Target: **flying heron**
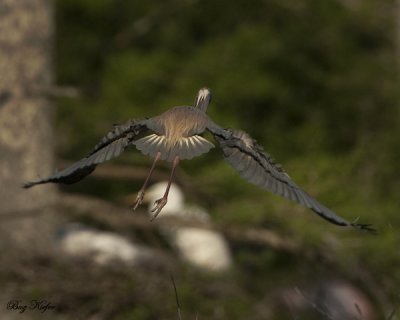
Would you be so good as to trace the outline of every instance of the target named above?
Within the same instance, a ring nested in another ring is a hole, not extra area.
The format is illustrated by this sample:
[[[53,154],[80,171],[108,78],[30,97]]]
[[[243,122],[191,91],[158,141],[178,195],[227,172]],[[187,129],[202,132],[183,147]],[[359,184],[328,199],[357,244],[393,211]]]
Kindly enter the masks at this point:
[[[152,165],[142,187],[139,191],[133,207],[134,210],[142,203],[144,193],[156,164],[160,160],[165,160],[172,163],[170,177],[163,197],[155,201],[152,220],[155,219],[167,202],[169,191],[175,170],[180,160],[191,159],[208,152],[215,145],[201,136],[206,131],[210,132],[222,150],[225,159],[247,181],[307,207],[325,219],[336,225],[356,227],[362,229],[373,230],[369,224],[361,224],[356,221],[350,222],[339,216],[298,187],[280,166],[275,163],[271,156],[264,151],[249,134],[241,130],[224,128],[216,124],[207,116],[206,111],[211,99],[211,91],[207,88],[201,88],[198,93],[193,106],[176,106],[157,116],[151,118],[131,119],[125,124],[115,126],[94,148],[88,156],[47,178],[25,183],[25,188],[44,183],[58,183],[71,184],[79,181],[94,171],[97,165],[118,156],[128,147],[133,145],[144,154],[154,158]]]

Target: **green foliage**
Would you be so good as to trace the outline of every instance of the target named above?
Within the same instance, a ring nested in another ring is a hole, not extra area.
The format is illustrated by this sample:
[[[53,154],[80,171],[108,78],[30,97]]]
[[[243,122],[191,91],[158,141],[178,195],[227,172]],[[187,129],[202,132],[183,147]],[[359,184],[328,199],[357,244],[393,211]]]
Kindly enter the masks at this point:
[[[152,116],[174,105],[191,104],[198,89],[206,84],[215,94],[208,113],[221,126],[241,128],[251,133],[268,152],[276,156],[296,182],[336,211],[350,220],[360,217],[360,221],[372,222],[379,230],[379,234],[374,237],[329,225],[304,209],[268,194],[244,182],[222,161],[220,152],[215,151],[201,158],[182,163],[181,170],[188,174],[219,224],[268,225],[286,234],[295,234],[299,241],[307,245],[317,244],[322,251],[332,235],[340,238],[337,256],[340,272],[351,278],[358,278],[347,268],[358,264],[358,259],[365,259],[365,267],[380,273],[388,268],[399,285],[400,275],[393,267],[399,264],[398,252],[400,227],[398,195],[400,176],[396,174],[400,158],[398,90],[398,76],[396,68],[394,19],[390,19],[395,1],[372,0],[353,2],[330,0],[215,1],[211,0],[126,1],[60,0],[57,4],[57,25],[58,31],[56,57],[58,83],[76,86],[84,92],[80,98],[70,100],[62,99],[58,104],[59,151],[65,158],[76,159],[85,154],[114,123],[123,122],[132,117]],[[274,269],[282,267],[271,262],[274,255],[262,255],[262,262]],[[145,310],[137,309],[128,318],[149,318]],[[394,294],[398,286],[387,286],[387,294]],[[246,253],[238,257],[245,263],[251,260]],[[126,155],[117,161],[126,161],[130,156]],[[127,183],[126,192],[132,191]]]

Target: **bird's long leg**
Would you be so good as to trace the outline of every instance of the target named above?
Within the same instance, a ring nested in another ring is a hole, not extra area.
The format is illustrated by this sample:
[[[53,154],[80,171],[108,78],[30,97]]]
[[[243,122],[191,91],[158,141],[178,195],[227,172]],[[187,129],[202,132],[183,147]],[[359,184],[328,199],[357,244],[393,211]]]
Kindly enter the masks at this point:
[[[176,156],[173,161],[172,163],[172,167],[170,177],[167,186],[166,190],[163,197],[155,201],[155,205],[152,211],[154,214],[150,221],[152,221],[156,218],[162,209],[167,203],[168,199],[168,195],[173,178],[175,170],[179,163],[179,156]]]
[[[150,180],[152,174],[154,170],[155,166],[159,159],[162,153],[158,152],[155,157],[152,164],[151,168],[148,174],[142,187],[139,191],[136,198],[135,202],[133,206],[133,210],[137,210],[135,209],[142,203],[145,191],[146,188]]]

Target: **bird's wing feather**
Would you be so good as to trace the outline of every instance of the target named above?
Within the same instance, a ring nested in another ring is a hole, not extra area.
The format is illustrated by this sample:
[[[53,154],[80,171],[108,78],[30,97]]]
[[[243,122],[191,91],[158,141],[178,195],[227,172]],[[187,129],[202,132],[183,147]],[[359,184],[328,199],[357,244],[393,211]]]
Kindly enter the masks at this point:
[[[212,123],[208,128],[219,144],[227,161],[232,167],[238,171],[242,178],[260,187],[303,205],[309,208],[322,217],[332,223],[343,226],[349,225],[363,229],[373,229],[369,225],[352,223],[342,218],[316,200],[295,184],[282,168],[276,164],[272,157],[265,152],[246,132],[238,130],[224,129]]]
[[[69,184],[74,183],[79,181],[94,171],[97,165],[120,155],[131,143],[138,135],[147,130],[146,119],[130,119],[127,123],[120,125],[115,125],[112,131],[102,138],[100,142],[96,145],[89,155],[61,171],[59,171],[47,178],[29,182],[23,185],[26,189],[38,184],[49,183],[48,182]]]

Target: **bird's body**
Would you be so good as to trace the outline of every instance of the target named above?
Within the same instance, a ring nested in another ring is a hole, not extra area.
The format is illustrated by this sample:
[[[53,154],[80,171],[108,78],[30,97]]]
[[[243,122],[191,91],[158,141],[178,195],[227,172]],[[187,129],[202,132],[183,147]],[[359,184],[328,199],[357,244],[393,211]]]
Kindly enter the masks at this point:
[[[140,119],[131,119],[127,123],[115,126],[94,148],[89,155],[65,169],[47,178],[27,183],[23,187],[28,188],[38,184],[49,183],[74,183],[82,179],[94,171],[97,165],[119,155],[128,147],[133,145],[144,154],[154,158],[149,174],[138,194],[134,207],[135,210],[142,202],[145,190],[156,164],[160,159],[170,161],[172,165],[171,175],[164,196],[155,202],[153,220],[167,203],[168,194],[175,169],[181,159],[190,159],[208,152],[214,145],[201,135],[208,130],[221,148],[226,161],[246,180],[260,187],[303,205],[309,208],[325,219],[335,224],[343,226],[352,226],[363,229],[372,229],[367,225],[347,221],[320,203],[295,184],[282,168],[275,163],[271,156],[264,152],[262,147],[247,133],[241,130],[227,129],[215,124],[206,114],[207,107],[211,100],[211,91],[207,88],[201,88],[193,106],[182,106],[174,107],[155,117]]]
[[[154,158],[159,151],[161,155],[159,159],[163,160],[172,161],[177,156],[182,160],[192,158],[208,152],[214,145],[199,135],[205,131],[207,124],[210,120],[204,111],[191,106],[178,106],[166,111],[162,114],[148,120],[147,127],[153,131],[154,133],[135,141],[133,145],[144,154]]]
[[[178,106],[170,109],[158,116],[152,118],[147,127],[152,130],[161,135],[165,135],[168,140],[172,143],[176,142],[182,137],[189,137],[198,134],[202,134],[205,130],[210,120],[205,111],[199,109],[192,106]]]

